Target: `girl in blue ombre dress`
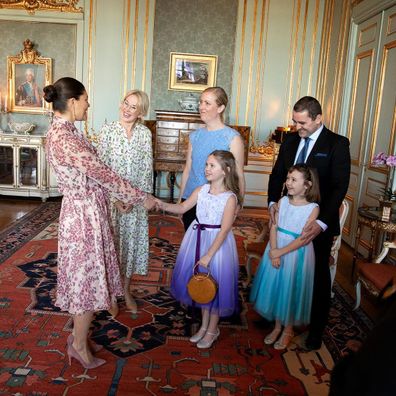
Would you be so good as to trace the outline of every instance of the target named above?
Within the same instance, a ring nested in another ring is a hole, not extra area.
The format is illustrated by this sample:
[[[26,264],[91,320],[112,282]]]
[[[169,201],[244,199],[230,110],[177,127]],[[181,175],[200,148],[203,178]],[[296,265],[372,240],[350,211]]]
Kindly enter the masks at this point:
[[[316,219],[319,213],[318,201],[320,197],[319,188],[316,172],[304,164],[299,164],[290,168],[286,182],[288,196],[284,196],[278,203],[278,210],[275,224],[271,224],[270,239],[263,256],[253,282],[250,297],[256,311],[269,320],[275,320],[275,329],[263,340],[267,344],[274,344],[274,349],[285,349],[294,336],[293,325],[309,324],[311,310],[315,260],[314,251],[312,241],[304,246],[305,242],[301,237],[302,230],[306,224]],[[281,333],[283,325],[284,327],[281,337],[276,341]]]

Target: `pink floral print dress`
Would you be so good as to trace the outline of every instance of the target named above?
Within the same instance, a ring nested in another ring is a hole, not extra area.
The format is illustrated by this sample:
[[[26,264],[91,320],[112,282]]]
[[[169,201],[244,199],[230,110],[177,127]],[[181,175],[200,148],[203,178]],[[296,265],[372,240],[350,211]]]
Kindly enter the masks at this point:
[[[57,292],[55,305],[73,315],[93,311],[108,309],[118,296],[123,295],[123,291],[118,262],[110,225],[110,215],[108,209],[109,194],[123,202],[135,205],[143,205],[146,194],[135,188],[100,161],[93,147],[73,124],[56,116],[47,134],[46,145],[46,154],[49,162],[55,172],[59,188],[63,195],[62,205],[59,223],[58,250],[58,269]]]

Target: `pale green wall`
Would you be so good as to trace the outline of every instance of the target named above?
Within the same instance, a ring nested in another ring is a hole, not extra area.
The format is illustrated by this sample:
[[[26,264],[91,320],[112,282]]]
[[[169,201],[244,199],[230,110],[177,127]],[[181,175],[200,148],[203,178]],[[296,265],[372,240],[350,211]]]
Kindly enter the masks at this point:
[[[120,0],[84,0],[84,37],[85,41],[84,54],[84,82],[88,90],[91,106],[88,116],[88,129],[91,134],[97,133],[105,122],[119,119],[119,108],[121,100],[127,91],[134,89],[140,89],[149,93],[151,88],[152,48],[155,0],[138,0],[134,1]]]
[[[7,85],[6,77],[7,63],[7,56],[13,56],[18,55],[23,48],[23,41],[28,38],[35,44],[35,48],[43,58],[52,58],[53,74],[53,81],[64,76],[75,76],[76,64],[76,26],[56,23],[47,23],[23,21],[15,21],[0,20],[0,35],[1,39],[0,54],[0,89],[3,95],[6,93]],[[25,121],[33,123],[37,125],[32,134],[43,134],[48,127],[48,123],[44,116],[39,114],[9,113],[6,121],[6,116],[2,114],[0,127],[4,130],[8,129],[6,125],[8,121]]]
[[[280,0],[274,1],[258,0],[239,3],[238,22],[234,68],[233,73],[233,93],[230,111],[232,123],[251,126],[254,139],[260,141],[267,141],[270,134],[277,126],[286,126],[291,124],[291,110],[295,102],[301,97],[307,95],[316,96],[316,92],[320,47],[323,24],[323,8],[326,1],[302,1]]]
[[[237,0],[196,0],[190,3],[183,0],[161,0],[156,2],[154,29],[153,58],[151,100],[151,118],[155,117],[154,110],[181,110],[178,100],[188,94],[186,91],[178,91],[168,90],[168,84],[170,52],[175,52],[218,55],[218,65],[216,85],[222,86],[230,96],[231,90],[237,15]],[[195,96],[200,96],[197,92]]]

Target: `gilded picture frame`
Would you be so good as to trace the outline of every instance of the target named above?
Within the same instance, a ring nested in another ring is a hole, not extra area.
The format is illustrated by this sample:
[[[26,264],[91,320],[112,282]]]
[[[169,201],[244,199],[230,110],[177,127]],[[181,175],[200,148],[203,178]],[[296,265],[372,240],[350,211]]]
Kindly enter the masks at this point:
[[[202,91],[209,87],[215,86],[216,82],[217,66],[218,57],[214,55],[193,54],[172,52],[170,54],[169,77],[168,90],[189,91]]]
[[[49,104],[43,100],[43,88],[47,85],[52,83],[52,59],[39,56],[38,52],[33,48],[34,44],[28,39],[23,42],[24,48],[19,55],[7,57],[7,103],[8,111],[18,113],[25,113],[42,114],[49,110]]]

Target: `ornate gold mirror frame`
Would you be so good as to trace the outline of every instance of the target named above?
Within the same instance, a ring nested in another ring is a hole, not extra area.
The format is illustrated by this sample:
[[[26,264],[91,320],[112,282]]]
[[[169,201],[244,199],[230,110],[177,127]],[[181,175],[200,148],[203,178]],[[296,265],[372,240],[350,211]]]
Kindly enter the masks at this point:
[[[13,9],[22,9],[26,10],[29,14],[33,14],[37,11],[49,11],[70,12],[79,13],[83,12],[82,7],[76,7],[79,1],[80,0],[57,1],[59,0],[0,0],[0,8]]]

